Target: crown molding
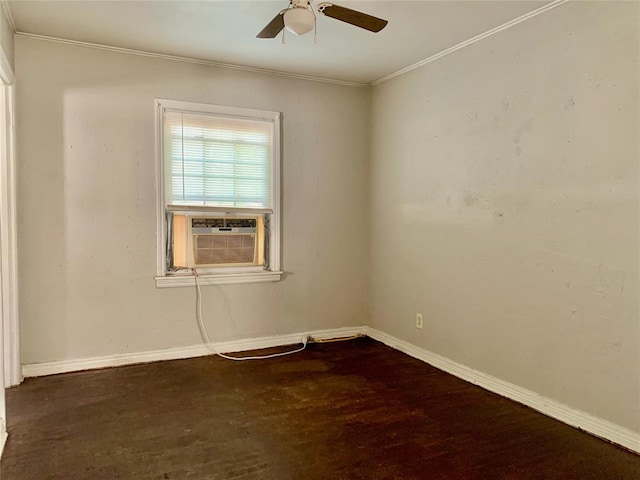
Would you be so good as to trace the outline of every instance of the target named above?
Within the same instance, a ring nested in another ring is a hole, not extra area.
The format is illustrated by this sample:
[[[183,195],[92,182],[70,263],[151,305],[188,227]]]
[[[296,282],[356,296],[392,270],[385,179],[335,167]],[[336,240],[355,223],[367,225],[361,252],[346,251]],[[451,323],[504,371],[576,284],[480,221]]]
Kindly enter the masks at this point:
[[[453,46],[429,57],[411,65],[372,82],[370,86],[374,87],[394,78],[407,73],[461,49],[514,26],[537,16],[568,2],[569,0],[555,0],[547,4],[501,25]]]
[[[150,52],[106,45],[79,41],[47,36],[18,31],[14,34],[17,36],[50,42],[109,51],[113,52],[167,60],[208,66],[220,68],[238,70],[310,81],[354,87],[369,87],[369,83],[361,83],[308,75],[291,73],[275,70],[226,63],[187,57]]]
[[[571,0],[555,0],[534,10],[460,43],[404,68],[383,77],[370,83],[355,82],[287,72],[262,68],[213,61],[174,55],[163,54],[107,45],[66,39],[24,32],[16,31],[15,26],[7,0],[0,0],[1,4],[14,31],[15,35],[39,40],[71,45],[133,55],[202,65],[278,76],[303,80],[354,87],[374,87],[394,78],[400,76],[459,50],[553,9],[570,1]]]

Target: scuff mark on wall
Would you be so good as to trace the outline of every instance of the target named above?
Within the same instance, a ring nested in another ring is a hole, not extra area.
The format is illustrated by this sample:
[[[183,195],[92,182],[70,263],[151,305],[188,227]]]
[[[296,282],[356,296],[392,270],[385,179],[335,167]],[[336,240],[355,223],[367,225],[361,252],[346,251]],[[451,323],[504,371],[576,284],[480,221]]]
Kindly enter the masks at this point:
[[[517,130],[513,140],[513,143],[517,145],[521,142],[521,138],[523,134],[531,130],[535,124],[535,120],[534,118],[530,118],[530,119],[522,124]]]
[[[574,97],[569,97],[565,105],[565,110],[567,110],[572,108],[575,106],[575,102],[573,98]]]

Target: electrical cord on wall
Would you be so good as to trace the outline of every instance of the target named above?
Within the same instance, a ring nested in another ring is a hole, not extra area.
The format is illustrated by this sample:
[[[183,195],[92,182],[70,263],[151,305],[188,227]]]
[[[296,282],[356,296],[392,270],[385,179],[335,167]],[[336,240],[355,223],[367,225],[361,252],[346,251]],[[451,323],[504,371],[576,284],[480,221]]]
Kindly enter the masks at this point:
[[[363,334],[350,335],[352,336],[323,339],[319,339],[312,337],[309,338],[309,342],[314,343],[331,343],[347,341],[355,340],[356,339],[365,337],[365,335]]]
[[[192,270],[194,275],[196,290],[196,317],[201,336],[207,347],[212,349],[215,354],[223,358],[236,361],[255,360],[259,360],[273,358],[297,353],[303,351],[306,347],[308,342],[307,337],[303,337],[302,347],[291,351],[282,352],[278,353],[259,356],[234,357],[218,352],[217,350],[210,341],[202,317],[202,313],[201,290],[197,271],[194,267]]]

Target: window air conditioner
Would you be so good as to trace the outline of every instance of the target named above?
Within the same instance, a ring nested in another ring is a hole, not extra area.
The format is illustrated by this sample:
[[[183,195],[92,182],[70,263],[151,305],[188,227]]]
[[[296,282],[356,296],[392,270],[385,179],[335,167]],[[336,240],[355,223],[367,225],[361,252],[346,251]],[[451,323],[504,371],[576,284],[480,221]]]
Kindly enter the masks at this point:
[[[185,214],[173,213],[172,218],[172,231],[170,236],[171,254],[170,267],[203,268],[241,266],[264,266],[264,215],[233,215],[207,216],[200,214]]]

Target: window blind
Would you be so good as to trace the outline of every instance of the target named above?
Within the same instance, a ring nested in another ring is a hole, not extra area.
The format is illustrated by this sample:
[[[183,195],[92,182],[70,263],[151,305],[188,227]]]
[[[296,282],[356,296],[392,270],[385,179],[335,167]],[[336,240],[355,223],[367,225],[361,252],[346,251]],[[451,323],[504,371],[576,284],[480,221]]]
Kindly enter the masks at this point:
[[[164,135],[165,197],[167,204],[179,205],[266,208],[272,208],[272,188],[273,122],[269,120],[257,120],[171,110],[165,110],[163,115]]]

